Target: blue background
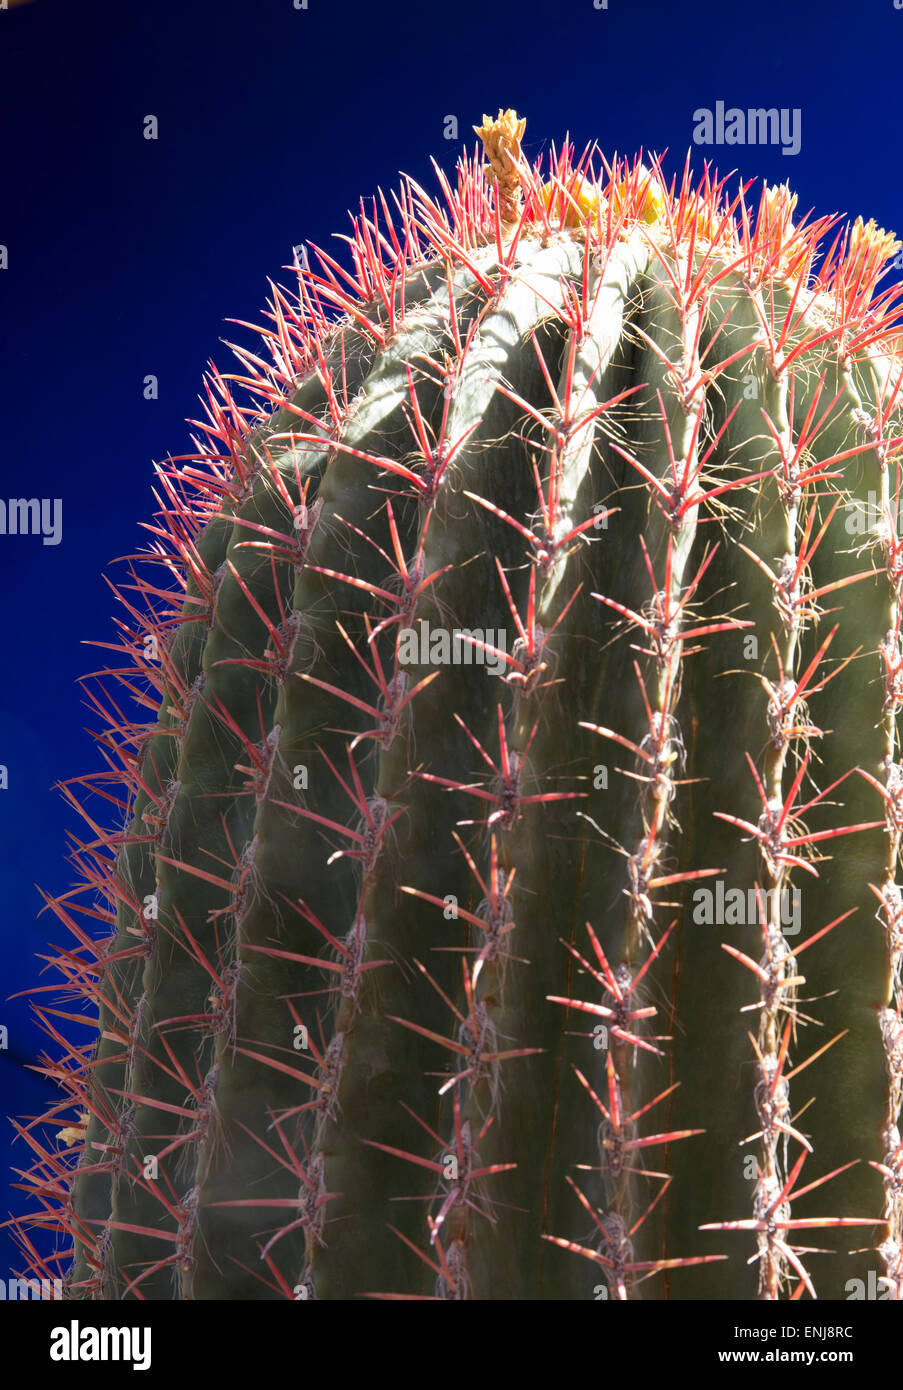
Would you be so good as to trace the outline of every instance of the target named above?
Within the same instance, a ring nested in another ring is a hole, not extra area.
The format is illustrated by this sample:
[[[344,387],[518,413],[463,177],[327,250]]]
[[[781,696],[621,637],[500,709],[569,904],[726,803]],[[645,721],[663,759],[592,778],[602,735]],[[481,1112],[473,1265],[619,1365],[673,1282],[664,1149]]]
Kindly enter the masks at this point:
[[[148,545],[139,523],[153,517],[152,461],[192,450],[186,417],[200,417],[201,376],[211,357],[223,372],[235,365],[222,337],[254,347],[254,336],[225,319],[261,320],[270,277],[288,287],[293,244],[308,240],[331,250],[360,197],[394,188],[402,169],[434,191],[430,156],[449,172],[482,113],[510,105],[529,118],[524,149],[532,159],[570,132],[579,149],[595,138],[606,156],[668,149],[665,172],[679,172],[691,141],[696,107],[799,107],[803,146],[793,158],[774,146],[691,149],[696,173],[709,157],[720,172],[792,183],[801,211],[871,216],[881,225],[903,231],[898,75],[903,44],[903,12],[890,0],[868,0],[857,6],[766,0],[744,7],[706,0],[668,5],[616,0],[597,10],[592,0],[463,0],[423,5],[396,0],[308,0],[304,10],[289,0],[106,0],[90,4],[67,0],[15,2],[0,14],[0,243],[8,248],[8,268],[0,272],[0,495],[63,499],[62,543],[45,547],[38,536],[0,536],[3,678],[0,684],[0,762],[9,768],[9,788],[0,792],[0,1022],[9,1029],[8,1049],[0,1051],[0,1221],[25,1200],[6,1185],[11,1161],[27,1167],[28,1155],[3,1115],[35,1115],[55,1098],[55,1090],[29,1069],[45,1045],[25,1000],[4,997],[48,979],[35,955],[69,936],[42,904],[36,885],[57,896],[76,882],[67,857],[67,832],[90,838],[53,785],[103,765],[87,730],[99,728],[76,678],[117,660],[83,641],[116,641],[116,603],[102,575],[126,576],[113,559]],[[0,1230],[0,1278],[21,1267],[9,1233]],[[142,138],[147,114],[159,118],[159,139]],[[142,397],[147,374],[159,378],[159,399]],[[459,140],[442,138],[447,116],[458,118]]]

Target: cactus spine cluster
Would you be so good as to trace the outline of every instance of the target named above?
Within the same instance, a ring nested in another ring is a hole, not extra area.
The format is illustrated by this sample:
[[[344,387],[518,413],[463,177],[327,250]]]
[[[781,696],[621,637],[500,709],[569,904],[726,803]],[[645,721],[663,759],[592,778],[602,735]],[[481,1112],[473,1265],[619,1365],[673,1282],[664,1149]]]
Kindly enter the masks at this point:
[[[33,1209],[13,1219],[30,1273],[64,1278],[71,1299],[833,1297],[874,1269],[891,1297],[903,1292],[903,1149],[901,1145],[903,896],[895,880],[903,819],[900,486],[900,287],[876,288],[899,244],[872,223],[800,219],[786,186],[729,195],[708,170],[699,182],[565,148],[532,167],[521,152],[524,121],[502,111],[478,130],[487,162],[465,155],[436,200],[410,180],[354,217],[348,268],[321,251],[291,296],[274,284],[259,355],[237,346],[238,373],[209,372],[194,452],[162,463],[152,546],[130,567],[115,666],[93,690],[106,769],[65,787],[92,830],[74,852],[80,888],[49,901],[72,938],[56,956],[67,989],[94,1005],[95,1038],[68,1011],[36,1006],[55,1042],[61,1103],[19,1132],[36,1156],[22,1180]]]

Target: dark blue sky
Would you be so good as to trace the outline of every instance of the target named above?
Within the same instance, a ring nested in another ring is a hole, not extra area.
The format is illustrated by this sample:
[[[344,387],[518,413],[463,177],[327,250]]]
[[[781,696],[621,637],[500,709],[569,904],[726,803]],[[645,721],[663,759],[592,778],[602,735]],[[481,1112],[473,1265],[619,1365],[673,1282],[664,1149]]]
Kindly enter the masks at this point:
[[[35,1114],[53,1092],[24,1067],[44,1046],[24,1001],[4,997],[39,981],[37,953],[66,935],[42,905],[36,884],[57,895],[75,881],[66,859],[66,831],[82,832],[53,784],[101,766],[87,729],[98,725],[75,681],[106,661],[86,640],[115,641],[115,602],[102,576],[112,560],[148,543],[139,523],[153,515],[152,461],[192,449],[185,417],[198,416],[202,373],[210,357],[226,372],[234,365],[220,338],[254,342],[225,319],[259,320],[268,293],[267,276],[288,285],[292,245],[344,233],[358,197],[393,188],[402,169],[432,188],[431,155],[448,171],[483,112],[511,105],[528,118],[525,152],[533,158],[569,132],[579,147],[595,138],[606,156],[667,148],[666,172],[678,171],[692,142],[694,110],[703,106],[774,107],[799,111],[800,150],[791,156],[776,146],[692,148],[696,170],[710,157],[720,172],[791,182],[803,209],[873,216],[882,226],[903,230],[898,77],[903,46],[903,12],[890,0],[832,6],[805,0],[766,0],[744,7],[706,0],[676,4],[582,0],[458,0],[436,5],[402,0],[244,0],[37,0],[0,9],[1,170],[0,244],[7,252],[0,278],[0,498],[31,496],[62,499],[62,542],[45,547],[38,536],[0,536],[0,610],[3,620],[4,679],[0,685],[0,762],[8,767],[9,787],[0,791],[0,1021],[9,1031],[8,1049],[0,1052],[0,1114]],[[0,1129],[0,1220],[22,1200],[5,1188],[9,1161],[26,1155],[4,1120]],[[0,1278],[19,1262],[0,1231]],[[147,374],[159,378],[159,399],[142,397]],[[159,139],[142,138],[147,115],[158,117]],[[449,115],[460,123],[459,141],[442,138]]]

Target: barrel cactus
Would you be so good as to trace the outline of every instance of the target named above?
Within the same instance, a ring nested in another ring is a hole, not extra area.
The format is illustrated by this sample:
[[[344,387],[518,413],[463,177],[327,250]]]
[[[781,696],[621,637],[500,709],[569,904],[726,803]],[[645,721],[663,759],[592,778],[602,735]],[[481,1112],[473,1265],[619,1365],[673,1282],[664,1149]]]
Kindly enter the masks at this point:
[[[895,876],[903,820],[900,484],[900,286],[877,289],[899,245],[872,222],[801,218],[786,185],[728,196],[724,182],[564,148],[531,165],[520,149],[525,123],[509,110],[478,128],[481,143],[434,198],[410,178],[353,217],[349,259],[295,257],[296,292],[273,285],[259,354],[237,346],[238,372],[209,371],[193,451],[157,466],[159,508],[148,553],[131,561],[114,664],[94,691],[106,768],[64,787],[91,829],[74,851],[79,887],[48,902],[71,937],[53,957],[69,996],[90,1002],[89,1016],[36,1002],[55,1049],[43,1062],[62,1087],[58,1105],[16,1128],[34,1159],[19,1177],[30,1207],[11,1219],[31,1277],[63,1277],[69,1299],[732,1298],[852,1297],[860,1284],[897,1299],[903,1289],[903,1148],[898,1127],[903,1081],[903,897]]]

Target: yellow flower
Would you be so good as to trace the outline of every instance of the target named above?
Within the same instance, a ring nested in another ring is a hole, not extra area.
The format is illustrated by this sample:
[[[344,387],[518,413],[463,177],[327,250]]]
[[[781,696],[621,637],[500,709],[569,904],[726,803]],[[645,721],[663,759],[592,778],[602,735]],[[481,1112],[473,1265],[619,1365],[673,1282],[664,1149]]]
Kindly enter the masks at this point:
[[[877,278],[885,262],[902,250],[893,233],[877,226],[872,218],[866,223],[858,216],[851,232],[844,274],[848,284],[855,284],[860,277],[865,281]]]
[[[561,225],[565,227],[583,227],[588,217],[594,218],[597,208],[604,207],[604,200],[597,185],[580,176],[565,192],[559,184],[547,183],[542,187],[541,196],[545,208],[550,211],[554,208],[556,216],[561,218]]]
[[[611,191],[611,204],[613,217],[619,217],[626,202],[628,217],[636,217],[647,225],[652,225],[663,220],[666,196],[665,191],[656,176],[643,165],[639,165],[636,173],[614,184]]]

